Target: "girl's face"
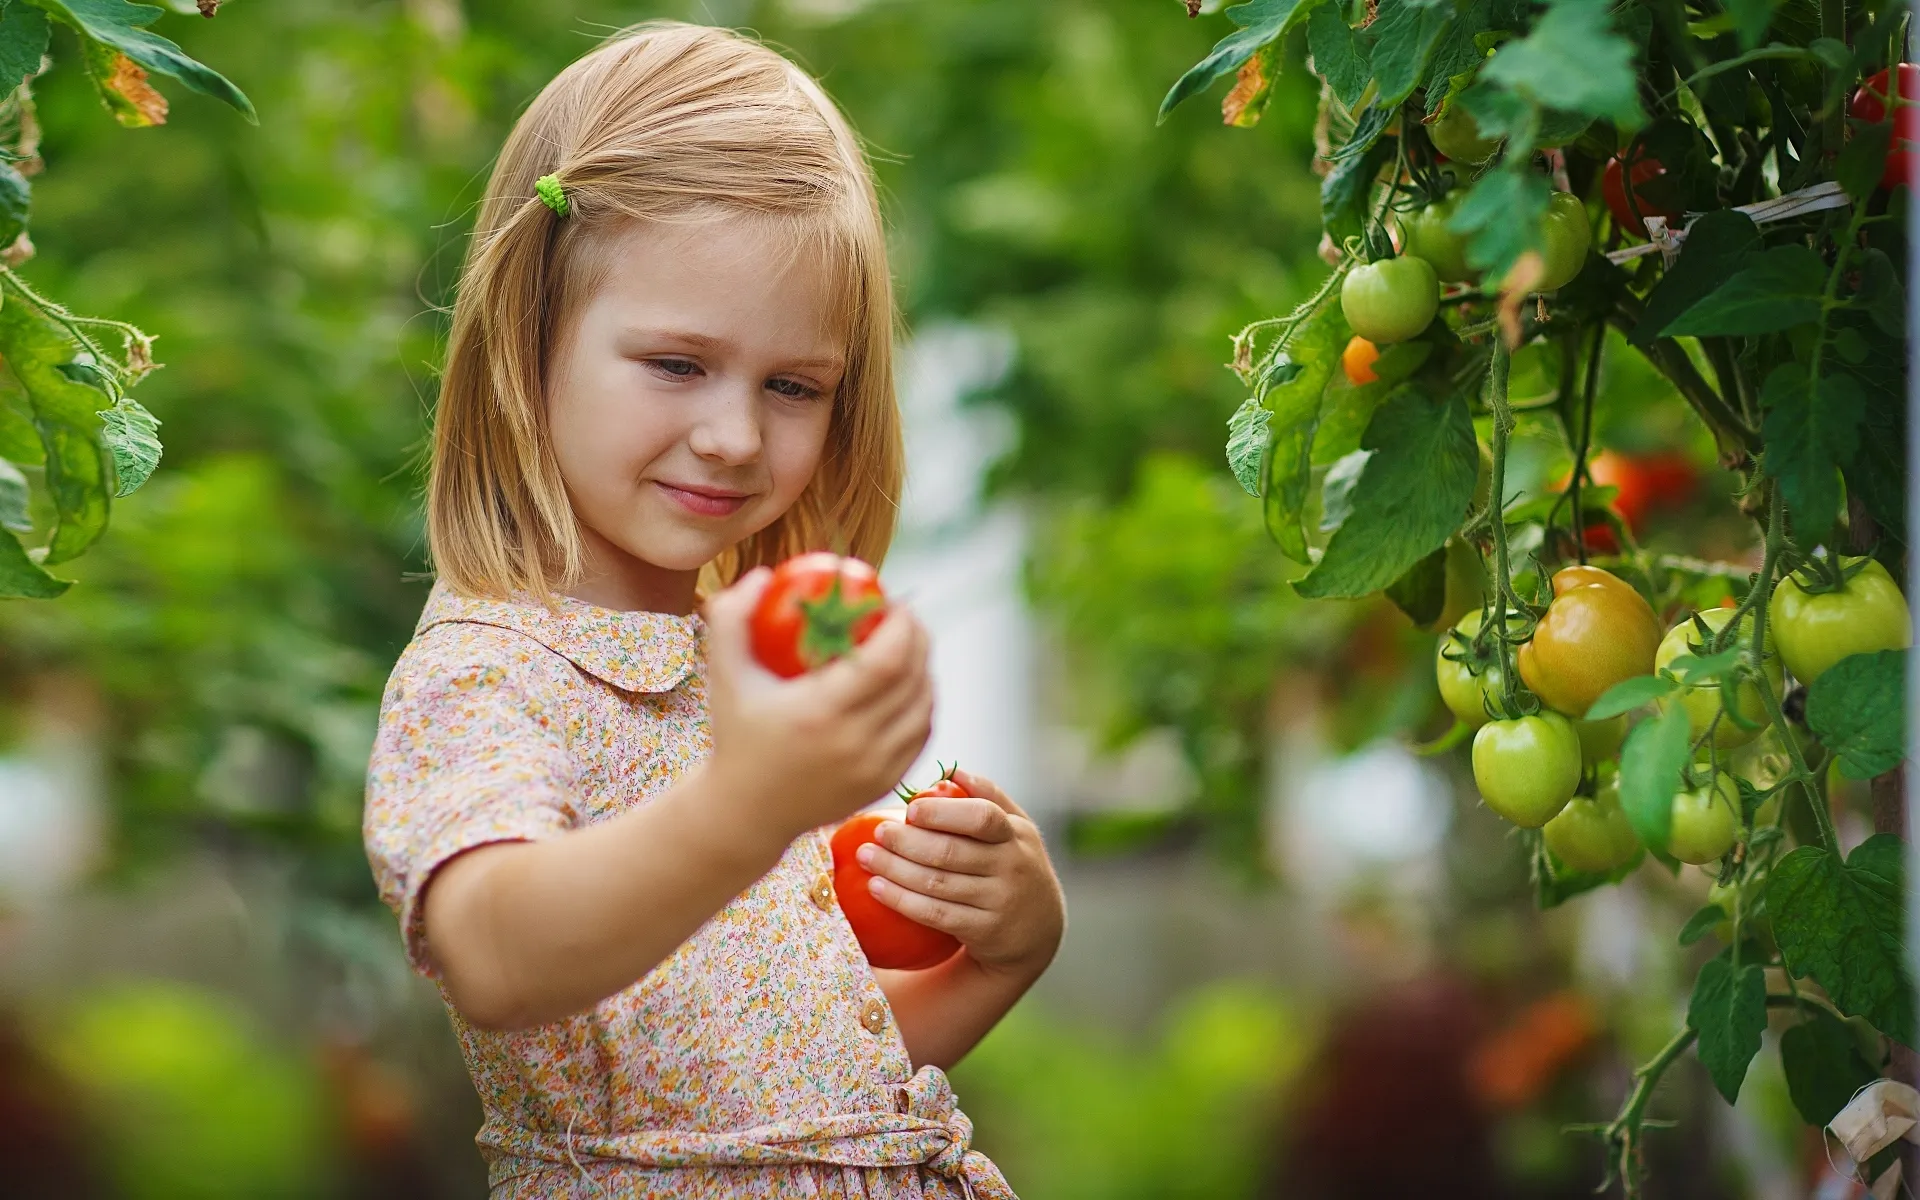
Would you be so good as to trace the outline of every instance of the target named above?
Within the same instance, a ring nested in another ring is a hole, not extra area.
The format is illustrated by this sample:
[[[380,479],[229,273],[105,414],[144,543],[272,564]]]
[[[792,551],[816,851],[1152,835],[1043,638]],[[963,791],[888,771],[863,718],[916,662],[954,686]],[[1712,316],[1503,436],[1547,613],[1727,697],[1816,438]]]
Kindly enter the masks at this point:
[[[828,280],[819,254],[795,253],[761,222],[719,219],[694,225],[634,227],[613,244],[607,278],[557,345],[546,389],[550,428],[559,466],[588,546],[588,575],[571,595],[610,608],[691,611],[698,569],[722,551],[772,523],[794,503],[811,479],[822,452],[844,366],[845,326],[830,309]]]

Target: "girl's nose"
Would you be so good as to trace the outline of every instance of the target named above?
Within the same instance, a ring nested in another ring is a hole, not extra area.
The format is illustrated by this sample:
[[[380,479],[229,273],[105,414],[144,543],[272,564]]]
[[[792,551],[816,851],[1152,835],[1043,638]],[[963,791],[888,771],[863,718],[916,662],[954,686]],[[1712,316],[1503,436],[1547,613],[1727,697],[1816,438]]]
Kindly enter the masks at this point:
[[[700,457],[729,465],[741,465],[751,462],[759,456],[762,441],[756,392],[752,389],[729,387],[715,390],[711,404],[705,407],[689,436],[689,447]]]

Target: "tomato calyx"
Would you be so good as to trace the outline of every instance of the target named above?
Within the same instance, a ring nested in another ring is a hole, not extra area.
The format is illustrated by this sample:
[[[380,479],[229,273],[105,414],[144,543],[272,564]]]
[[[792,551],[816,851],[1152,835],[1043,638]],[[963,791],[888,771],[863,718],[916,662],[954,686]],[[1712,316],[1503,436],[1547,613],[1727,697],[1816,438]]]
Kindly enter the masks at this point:
[[[934,782],[924,787],[915,787],[903,781],[895,786],[894,792],[901,799],[908,802],[921,797],[932,796],[958,797],[968,795],[954,779],[954,775],[958,768],[957,760],[950,765],[944,765],[935,760],[940,773]]]
[[[849,603],[843,593],[841,577],[835,574],[825,595],[816,600],[800,599],[797,604],[804,618],[799,647],[803,660],[814,666],[819,666],[850,653],[858,642],[855,632],[862,619],[882,607],[884,602],[877,597],[869,597]]]
[[[1845,592],[1850,581],[1869,569],[1875,559],[1869,554],[1836,562],[1830,555],[1812,556],[1790,574],[1795,584],[1807,595],[1816,595]]]

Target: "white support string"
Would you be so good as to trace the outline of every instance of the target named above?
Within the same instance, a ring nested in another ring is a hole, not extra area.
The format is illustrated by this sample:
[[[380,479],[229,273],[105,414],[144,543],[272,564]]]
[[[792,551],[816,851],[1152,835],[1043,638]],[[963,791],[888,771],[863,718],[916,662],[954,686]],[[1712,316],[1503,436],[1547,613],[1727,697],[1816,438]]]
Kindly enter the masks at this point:
[[[1826,181],[1768,200],[1735,207],[1733,211],[1745,213],[1758,225],[1820,211],[1847,206],[1851,201],[1839,183]],[[1671,230],[1665,217],[1651,216],[1644,218],[1650,241],[1607,253],[1605,257],[1618,265],[1657,251],[1661,253],[1667,265],[1671,265],[1693,224],[1702,214],[1692,214],[1692,218],[1683,229]]]

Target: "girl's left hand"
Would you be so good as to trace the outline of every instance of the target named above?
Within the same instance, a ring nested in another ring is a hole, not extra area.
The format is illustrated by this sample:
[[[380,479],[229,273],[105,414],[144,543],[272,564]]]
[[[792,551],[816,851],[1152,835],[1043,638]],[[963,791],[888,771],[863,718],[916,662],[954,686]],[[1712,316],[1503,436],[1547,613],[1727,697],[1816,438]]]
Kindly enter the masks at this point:
[[[1051,961],[1065,928],[1064,898],[1037,828],[1024,811],[990,780],[958,770],[952,779],[969,794],[964,797],[920,797],[910,802],[905,822],[885,821],[875,831],[877,842],[861,846],[855,857],[874,876],[869,885],[876,899],[911,919],[955,936],[979,965],[989,969],[1037,976]]]

